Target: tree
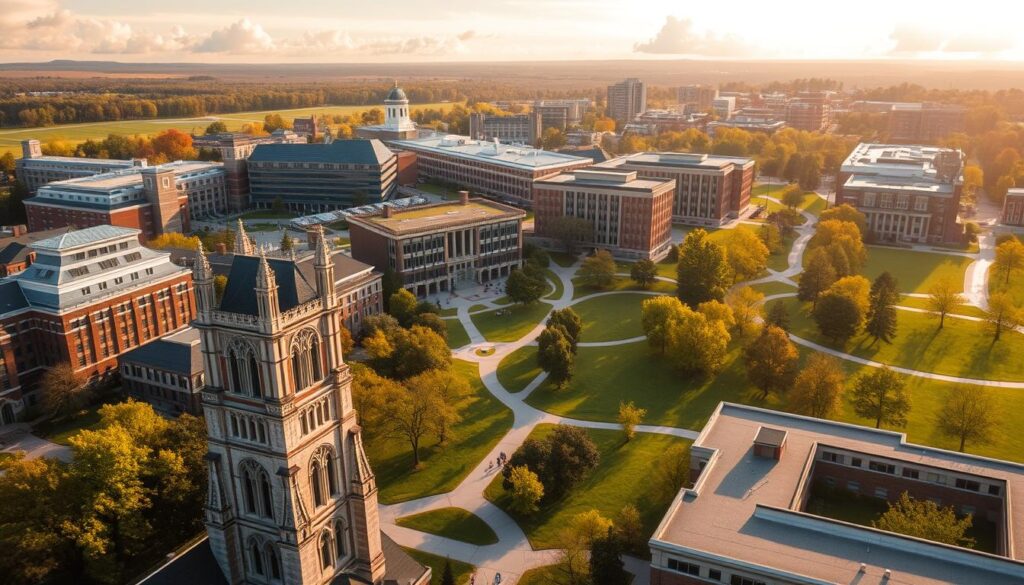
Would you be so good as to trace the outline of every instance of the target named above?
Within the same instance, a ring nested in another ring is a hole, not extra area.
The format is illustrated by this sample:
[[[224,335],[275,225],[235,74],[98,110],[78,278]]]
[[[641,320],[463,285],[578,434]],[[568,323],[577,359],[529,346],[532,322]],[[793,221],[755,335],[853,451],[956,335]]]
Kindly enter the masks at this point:
[[[382,278],[382,291],[384,303],[384,310],[389,312],[390,308],[389,303],[391,295],[403,288],[403,284],[402,277],[394,269],[389,266],[384,271]]]
[[[762,318],[764,294],[748,286],[744,286],[732,290],[726,297],[725,303],[731,309],[734,322],[734,330],[740,339],[754,334],[760,326],[760,322]]]
[[[867,224],[865,215],[850,204],[842,204],[822,211],[819,217],[819,222],[831,220],[843,221],[852,223],[857,226],[857,231],[862,235],[865,233]]]
[[[0,156],[0,173],[10,174],[14,172],[16,167],[16,163],[14,155],[9,151]]]
[[[642,259],[632,264],[630,271],[630,276],[633,281],[644,290],[649,289],[652,284],[656,281],[657,273],[657,268],[654,262],[649,259]]]
[[[285,253],[293,251],[293,241],[289,234],[285,232],[282,237],[280,244],[280,250]]]
[[[731,330],[735,325],[735,319],[732,310],[730,306],[716,300],[712,300],[701,303],[697,308],[697,311],[706,317],[709,322],[717,321],[722,323],[727,330]]]
[[[1002,330],[1015,328],[1020,325],[1024,318],[1021,309],[1015,305],[1012,298],[1007,293],[999,292],[990,295],[988,302],[988,307],[985,312],[985,319],[989,324],[993,332],[995,342],[999,341]]]
[[[91,392],[68,362],[62,362],[46,370],[40,381],[43,408],[50,416],[57,417],[66,416],[83,408],[88,402],[91,396]]]
[[[219,304],[222,298],[228,282],[228,279],[226,275],[215,275],[213,280],[215,296],[215,301]]]
[[[446,558],[441,578],[441,582],[440,585],[456,585],[456,583],[452,570],[450,559]]]
[[[943,329],[945,316],[950,313],[954,313],[966,304],[966,300],[960,292],[962,285],[951,278],[947,276],[937,280],[928,288],[928,306],[930,310],[937,314],[940,320],[939,329]]]
[[[820,297],[837,279],[837,274],[828,257],[823,251],[817,250],[809,254],[808,264],[799,278],[797,295],[800,301],[812,302],[812,308],[815,308]]]
[[[547,289],[547,284],[544,280],[533,275],[525,269],[519,269],[512,271],[507,279],[505,287],[506,293],[511,300],[518,304],[531,304],[540,299]]]
[[[598,250],[595,254],[585,259],[582,264],[579,270],[579,275],[581,282],[585,285],[602,291],[612,285],[615,279],[616,267],[614,260],[610,253],[605,250]]]
[[[905,426],[911,406],[908,394],[905,389],[905,382],[897,373],[884,366],[858,376],[855,382],[852,399],[855,413],[860,417],[875,420],[877,428],[881,428],[882,423],[898,427]]]
[[[577,514],[569,522],[558,534],[556,548],[562,550],[558,565],[561,570],[566,576],[570,585],[586,585],[589,581],[589,553],[594,541],[607,538],[608,534],[612,527],[612,522],[600,515],[599,511],[591,510]]]
[[[633,401],[625,402],[620,402],[617,420],[622,427],[626,442],[628,442],[634,438],[636,433],[635,428],[642,420],[647,413],[646,409],[636,407]]]
[[[226,133],[228,130],[226,124],[222,121],[218,120],[209,124],[206,129],[205,132],[206,135],[211,135],[221,133]]]
[[[766,269],[769,250],[758,236],[750,229],[743,225],[732,230],[724,244],[726,261],[732,275],[732,283],[749,280],[756,277]]]
[[[895,306],[899,299],[897,280],[886,270],[874,280],[871,286],[869,296],[869,305],[865,330],[876,341],[880,340],[890,344],[896,333],[897,325],[897,318]]]
[[[624,568],[622,557],[624,543],[613,529],[606,536],[596,538],[591,542],[590,571],[592,585],[629,585],[632,579],[631,575]]]
[[[660,500],[668,500],[675,496],[682,487],[689,484],[690,472],[690,457],[688,445],[676,443],[659,455],[657,460],[654,464],[652,477],[654,492]]]
[[[469,394],[470,389],[467,381],[450,368],[445,369],[433,369],[425,371],[402,382],[412,393],[423,394],[433,393],[437,395],[439,402],[434,406],[430,422],[431,431],[436,435],[439,444],[446,445],[451,437],[451,427],[462,420],[455,406],[460,398]]]
[[[772,302],[769,306],[767,315],[765,319],[765,324],[777,327],[788,332],[790,326],[789,313],[784,303],[780,299]]]
[[[965,535],[972,525],[972,516],[958,518],[952,506],[942,508],[932,500],[912,498],[907,492],[903,492],[897,502],[889,504],[889,509],[871,524],[874,528],[956,546],[974,548],[975,540]]]
[[[641,310],[641,317],[642,327],[650,345],[657,348],[660,354],[665,354],[669,337],[669,332],[673,326],[675,321],[681,318],[685,307],[678,298],[663,296],[658,296],[643,300]]]
[[[360,385],[366,385],[360,391],[361,415],[368,424],[372,423],[376,431],[386,437],[407,442],[412,454],[412,468],[418,468],[421,462],[419,448],[422,439],[436,429],[438,412],[446,408],[440,393],[431,391],[421,392],[413,391],[399,382],[383,377],[374,375],[363,379]],[[373,391],[367,391],[366,386],[372,387]]]
[[[866,262],[867,252],[862,240],[862,233],[859,227],[854,222],[835,219],[820,220],[816,227],[815,234],[808,244],[807,251],[822,249],[827,253],[838,276],[842,277],[859,273]]]
[[[566,137],[564,133],[560,128],[554,127],[549,127],[544,130],[542,134],[541,143],[542,147],[549,150],[557,149],[566,145]]]
[[[1011,238],[1001,243],[997,246],[995,260],[993,264],[995,271],[1003,282],[1003,287],[1008,286],[1012,275],[1024,267],[1024,245],[1016,238]]]
[[[426,312],[415,315],[412,321],[412,325],[418,325],[429,329],[433,331],[443,339],[447,340],[447,325],[445,320],[435,313]]]
[[[557,217],[552,219],[547,222],[548,227],[543,231],[562,243],[567,253],[572,254],[576,254],[576,247],[578,243],[590,241],[593,236],[593,224],[589,221],[585,219],[567,215]]]
[[[451,364],[451,352],[445,340],[433,330],[419,325],[414,325],[408,330],[399,330],[392,344],[394,349],[388,371],[393,371],[396,377],[404,379],[432,369],[447,369]]]
[[[744,351],[747,375],[751,382],[762,391],[761,398],[765,399],[770,393],[787,387],[793,380],[799,355],[795,347],[789,339],[785,331],[776,327],[768,326],[763,329],[759,337],[746,347]]]
[[[938,414],[938,428],[945,435],[959,440],[959,451],[963,452],[967,443],[990,444],[997,422],[998,405],[994,401],[993,396],[987,389],[977,386],[958,385],[951,389]]]
[[[563,327],[557,326],[547,326],[538,337],[537,363],[540,368],[548,373],[549,378],[559,387],[564,387],[572,377],[575,364],[575,354]]]
[[[684,306],[678,318],[672,322],[668,331],[667,348],[674,366],[682,372],[713,375],[720,369],[724,362],[730,337],[725,324],[717,320],[710,320],[703,314],[694,311]]]
[[[835,343],[844,342],[858,332],[863,321],[863,312],[854,299],[849,296],[831,290],[822,296],[813,310],[813,316],[820,332]]]
[[[339,332],[340,342],[343,355],[347,356],[354,350],[355,342],[351,333],[347,327],[340,327]]]
[[[562,424],[556,426],[549,439],[550,455],[546,468],[551,483],[545,482],[545,491],[557,499],[579,484],[588,473],[598,466],[600,459],[600,453],[587,431],[583,428]]]
[[[570,343],[573,353],[576,353],[578,344],[583,328],[582,320],[576,312],[570,307],[566,307],[562,309],[553,310],[546,321],[546,327],[557,326],[562,328],[563,332]]]
[[[276,113],[274,114],[267,114],[264,118],[263,126],[266,132],[271,133],[279,129],[290,129],[291,125],[286,122],[281,115]]]
[[[388,306],[388,313],[397,319],[399,323],[404,327],[411,326],[413,318],[416,314],[417,299],[409,290],[401,289],[392,294],[389,299]]]
[[[539,509],[538,505],[544,495],[544,487],[536,474],[523,464],[511,468],[509,475],[509,481],[511,485],[511,495],[512,499],[510,507],[513,511],[524,516],[535,513]]]
[[[845,375],[838,360],[826,354],[813,353],[796,377],[789,395],[788,402],[796,413],[821,418],[828,418],[838,410],[844,385]]]
[[[152,148],[158,156],[163,158],[167,161],[188,160],[194,160],[199,156],[192,144],[192,137],[188,134],[176,129],[172,128],[163,131],[158,134],[152,140]]]
[[[762,242],[768,250],[771,255],[779,254],[783,249],[783,244],[780,230],[777,225],[770,223],[764,223],[759,230],[758,235]]]
[[[723,300],[728,284],[728,268],[723,247],[709,240],[706,231],[699,228],[688,233],[679,250],[680,259],[677,266],[678,298],[691,307],[695,307],[700,303],[711,299]]]
[[[647,537],[639,511],[635,505],[627,502],[615,517],[613,529],[615,536],[619,538],[625,550],[637,556],[641,556],[647,549]]]
[[[791,184],[785,187],[780,197],[781,203],[791,209],[795,209],[801,206],[804,200],[804,189],[802,189],[800,185],[795,184]]]

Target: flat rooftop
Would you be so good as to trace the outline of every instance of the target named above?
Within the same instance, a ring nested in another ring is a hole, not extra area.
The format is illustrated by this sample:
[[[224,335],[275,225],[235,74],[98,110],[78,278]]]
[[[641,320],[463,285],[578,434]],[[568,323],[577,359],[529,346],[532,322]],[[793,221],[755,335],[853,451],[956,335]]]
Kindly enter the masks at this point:
[[[526,170],[539,170],[593,162],[591,159],[519,145],[509,145],[488,141],[478,141],[465,136],[453,135],[442,135],[416,139],[388,141],[396,147],[414,150],[432,152],[478,162],[482,162]]]
[[[724,558],[770,569],[786,582],[885,585],[994,584],[1024,582],[1024,530],[1014,530],[1024,522],[1024,506],[1016,504],[1024,498],[1024,465],[906,443],[904,434],[722,402],[694,443],[691,452],[708,461],[694,487],[681,490],[652,538],[653,549],[712,558]],[[1005,557],[907,537],[802,512],[798,509],[800,497],[820,447],[848,450],[886,459],[1004,482],[1009,551]],[[766,427],[785,434],[785,450],[779,461],[753,455],[753,441]],[[890,569],[893,576],[886,581],[882,573]],[[866,573],[860,574],[860,563],[866,564]]]
[[[74,157],[44,155],[33,158],[22,158],[21,161],[28,163],[35,161],[40,162],[63,163],[94,166],[129,167],[133,166],[136,162],[131,159],[110,159],[96,158]]]
[[[482,221],[521,219],[525,217],[525,211],[484,199],[470,199],[468,203],[446,202],[412,208],[404,210],[392,208],[390,217],[386,217],[381,213],[366,215],[354,215],[349,218],[350,223],[362,224],[382,230],[394,235],[404,235],[463,225],[468,225]]]
[[[841,171],[850,175],[843,186],[849,188],[864,188],[909,190],[925,193],[952,195],[956,186],[962,182],[963,154],[958,150],[932,146],[861,143],[856,147],[842,164]]]
[[[734,166],[744,166],[748,164],[753,164],[753,158],[725,156],[697,153],[659,152],[638,152],[613,159],[594,166],[601,168],[615,168],[630,164],[671,168],[701,170],[726,170]]]
[[[176,177],[208,171],[213,172],[222,170],[222,163],[202,161],[184,161],[180,160],[152,167],[136,167],[89,176],[53,182],[40,188],[46,190],[72,188],[76,190],[87,190],[101,192],[106,192],[117,189],[136,187],[142,184],[143,180],[142,175],[144,169],[155,169],[159,171],[173,170]]]
[[[635,171],[626,171],[618,169],[600,169],[592,167],[588,169],[582,169],[556,175],[536,182],[538,186],[547,184],[554,185],[571,185],[583,187],[599,188],[649,193],[666,188],[674,188],[675,179],[638,179]]]

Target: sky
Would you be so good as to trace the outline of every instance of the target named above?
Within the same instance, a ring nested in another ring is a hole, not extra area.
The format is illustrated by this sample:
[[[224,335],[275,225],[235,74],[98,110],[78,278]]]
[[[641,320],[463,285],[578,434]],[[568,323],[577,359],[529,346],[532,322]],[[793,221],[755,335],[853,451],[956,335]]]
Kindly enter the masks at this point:
[[[132,62],[330,63],[508,61],[599,59],[931,59],[1024,61],[1024,35],[1015,34],[1024,13],[1024,3],[1007,0],[974,0],[968,4],[939,0],[861,0],[857,2],[732,0],[727,3],[685,0],[251,0],[178,0],[155,3],[148,0],[0,0],[0,61],[105,60]]]

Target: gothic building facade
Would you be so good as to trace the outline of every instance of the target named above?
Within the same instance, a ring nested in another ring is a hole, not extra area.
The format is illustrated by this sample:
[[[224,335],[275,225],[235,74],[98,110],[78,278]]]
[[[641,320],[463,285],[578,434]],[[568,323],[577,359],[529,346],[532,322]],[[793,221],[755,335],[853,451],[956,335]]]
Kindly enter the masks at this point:
[[[315,283],[297,269],[294,259],[254,256],[250,242],[238,243],[227,286],[219,306],[215,301],[212,270],[204,253],[197,254],[193,270],[197,302],[196,328],[200,331],[207,377],[202,400],[208,431],[209,491],[205,514],[209,546],[228,583],[305,584],[364,582],[369,583],[427,583],[431,572],[403,557],[390,570],[384,556],[392,550],[405,555],[379,532],[376,483],[362,444],[361,431],[351,399],[351,374],[343,359],[339,332],[344,326],[334,284],[333,266],[327,241],[320,240],[314,260]]]

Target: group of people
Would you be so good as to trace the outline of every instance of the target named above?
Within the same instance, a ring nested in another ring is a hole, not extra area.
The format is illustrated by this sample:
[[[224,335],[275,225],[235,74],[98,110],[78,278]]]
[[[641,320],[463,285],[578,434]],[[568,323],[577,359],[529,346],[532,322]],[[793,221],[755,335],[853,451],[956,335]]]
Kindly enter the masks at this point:
[[[507,462],[507,457],[506,455],[502,450],[496,460],[496,466],[499,469],[503,467]],[[487,472],[490,472],[495,466],[489,462]]]

